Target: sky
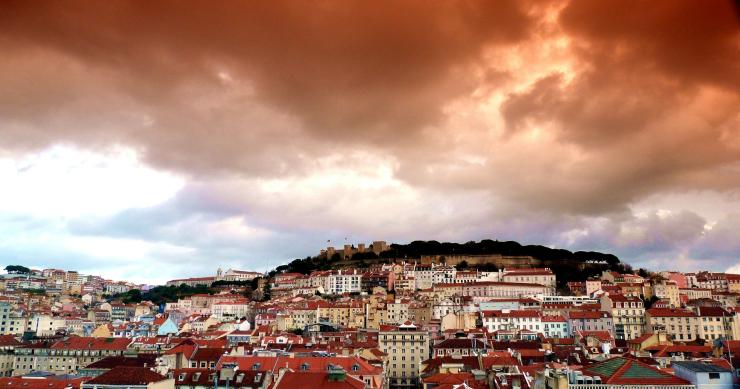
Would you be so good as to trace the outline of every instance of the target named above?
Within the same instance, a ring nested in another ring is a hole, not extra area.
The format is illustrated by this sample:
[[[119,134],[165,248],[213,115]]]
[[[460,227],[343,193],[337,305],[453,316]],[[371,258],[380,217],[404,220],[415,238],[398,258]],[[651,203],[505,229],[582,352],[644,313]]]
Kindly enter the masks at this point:
[[[491,239],[613,253],[634,266],[651,269],[740,271],[740,29],[738,9],[729,1],[652,0],[648,1],[320,1],[55,1],[1,1],[0,7],[0,263],[62,268],[142,283],[159,283],[178,277],[211,275],[218,267],[265,271],[294,258],[314,255],[331,240],[333,246],[377,240],[403,243],[415,240],[465,241]]]

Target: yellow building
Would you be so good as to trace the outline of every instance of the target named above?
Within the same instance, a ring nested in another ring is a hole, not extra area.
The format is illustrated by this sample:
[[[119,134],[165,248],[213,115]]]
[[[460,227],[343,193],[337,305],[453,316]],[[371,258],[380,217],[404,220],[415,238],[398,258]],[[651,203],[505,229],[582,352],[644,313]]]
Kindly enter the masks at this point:
[[[661,299],[667,299],[670,303],[673,308],[677,308],[681,306],[680,299],[680,292],[677,283],[674,281],[662,281],[653,285],[653,295]]]
[[[615,337],[617,339],[634,339],[642,335],[643,330],[645,309],[642,300],[637,297],[616,294],[614,295],[604,295],[601,299],[601,310],[606,311],[611,313],[613,318]]]
[[[650,331],[663,331],[673,340],[682,342],[695,340],[699,334],[699,319],[695,312],[687,309],[663,308],[652,308],[647,310],[645,315],[646,321],[646,328]]]
[[[379,332],[378,340],[380,349],[386,354],[386,366],[387,378],[390,385],[394,387],[417,387],[419,381],[420,369],[420,362],[428,359],[430,355],[429,340],[429,336],[427,332],[419,329],[409,321],[399,326],[386,329]]]

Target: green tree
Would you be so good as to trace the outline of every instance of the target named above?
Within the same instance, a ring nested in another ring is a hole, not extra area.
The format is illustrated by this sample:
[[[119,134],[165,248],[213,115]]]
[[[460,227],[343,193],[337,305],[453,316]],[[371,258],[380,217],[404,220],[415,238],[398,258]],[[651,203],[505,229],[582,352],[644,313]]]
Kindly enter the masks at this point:
[[[15,274],[28,274],[32,271],[28,268],[20,265],[9,265],[5,267],[5,269],[8,273]]]
[[[656,302],[661,299],[655,296],[652,296],[648,299],[644,300],[644,308],[646,309],[650,309],[654,304]]]
[[[268,283],[266,283],[264,288],[263,290],[262,301],[267,301],[271,299],[271,285],[268,281]]]

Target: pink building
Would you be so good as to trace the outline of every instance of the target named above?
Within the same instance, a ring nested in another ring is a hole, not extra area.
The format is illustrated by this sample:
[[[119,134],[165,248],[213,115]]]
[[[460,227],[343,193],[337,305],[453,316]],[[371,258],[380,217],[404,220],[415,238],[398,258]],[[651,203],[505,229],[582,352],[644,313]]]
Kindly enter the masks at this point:
[[[688,286],[688,280],[686,276],[682,273],[678,272],[664,272],[662,275],[672,281],[676,282],[678,288],[687,288]]]

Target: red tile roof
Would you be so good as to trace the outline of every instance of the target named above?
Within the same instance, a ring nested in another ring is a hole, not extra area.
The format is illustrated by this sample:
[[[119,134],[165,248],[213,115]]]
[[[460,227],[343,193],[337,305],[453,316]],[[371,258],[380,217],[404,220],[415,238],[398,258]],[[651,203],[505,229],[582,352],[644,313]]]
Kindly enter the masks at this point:
[[[17,340],[14,335],[0,335],[0,347],[20,346],[24,344],[23,343]]]
[[[481,388],[489,388],[484,382],[476,382],[473,373],[463,372],[461,373],[438,373],[430,376],[423,379],[425,386],[428,384],[434,384],[428,386],[436,388],[444,388],[448,386],[456,388],[458,387],[463,388],[463,386],[457,386],[463,384],[467,384],[464,387],[476,389]]]
[[[109,356],[85,366],[85,369],[110,369],[121,366],[146,367],[155,367],[157,355],[152,353],[153,354],[140,354],[134,357],[122,356]]]
[[[98,376],[87,382],[85,386],[91,387],[94,385],[148,385],[149,383],[158,382],[166,379],[167,378],[147,368],[139,367],[135,367],[119,366],[108,371]]]
[[[541,322],[566,322],[566,318],[561,315],[543,315],[541,320],[543,321]]]
[[[474,356],[460,356],[460,357],[448,355],[447,356],[437,357],[427,360],[422,362],[423,368],[422,372],[426,373],[433,372],[443,364],[447,363],[451,363],[462,364],[467,369],[479,369],[481,368],[478,357]]]
[[[105,338],[83,337],[72,336],[65,340],[54,343],[50,349],[73,350],[126,350],[132,339],[124,338]]]
[[[436,349],[482,349],[487,348],[486,343],[478,339],[458,338],[452,339],[447,339],[433,346]]]
[[[723,309],[719,307],[700,307],[698,308],[699,312],[699,316],[702,317],[719,317],[724,316],[729,317],[731,316],[728,312]]]
[[[216,362],[228,351],[224,348],[204,348],[198,347],[192,355],[187,359],[195,361],[201,361]]]
[[[646,311],[650,316],[655,317],[696,317],[697,315],[692,311],[684,309],[660,308],[651,308]]]
[[[0,387],[11,389],[54,389],[77,388],[90,377],[67,379],[58,378],[51,376],[53,377],[0,377]]]
[[[610,313],[602,311],[570,311],[567,316],[571,319],[594,319],[607,318],[611,318],[612,315]]]
[[[613,338],[610,332],[608,331],[578,331],[578,333],[581,337],[585,338],[586,337],[594,337],[600,340],[601,341],[611,341]]]
[[[636,360],[630,358],[620,357],[617,357],[595,363],[583,369],[583,373],[587,375],[593,375],[601,377],[603,384],[614,385],[691,385],[688,381],[657,369],[651,366]]]
[[[343,380],[330,380],[329,375],[325,372],[304,372],[288,371],[272,385],[272,389],[314,388],[319,389],[364,389],[366,383],[347,374]]]
[[[319,371],[323,372],[327,371],[329,365],[340,366],[348,373],[358,375],[377,375],[382,373],[382,368],[371,365],[364,359],[356,356],[346,357],[342,356],[330,357],[268,357],[246,356],[223,356],[218,363],[217,367],[219,367],[224,363],[236,363],[241,370],[253,370],[254,364],[259,364],[259,371],[270,371],[274,369],[285,367],[298,371],[304,363],[310,371]],[[351,368],[356,364],[360,370],[355,371]]]
[[[180,386],[186,386],[213,387],[215,383],[212,375],[216,372],[206,368],[182,368],[180,369],[174,369],[172,377],[175,379],[175,385]],[[229,387],[261,387],[267,375],[262,372],[237,370],[233,378],[229,380]],[[226,380],[219,377],[219,386],[226,386]]]

